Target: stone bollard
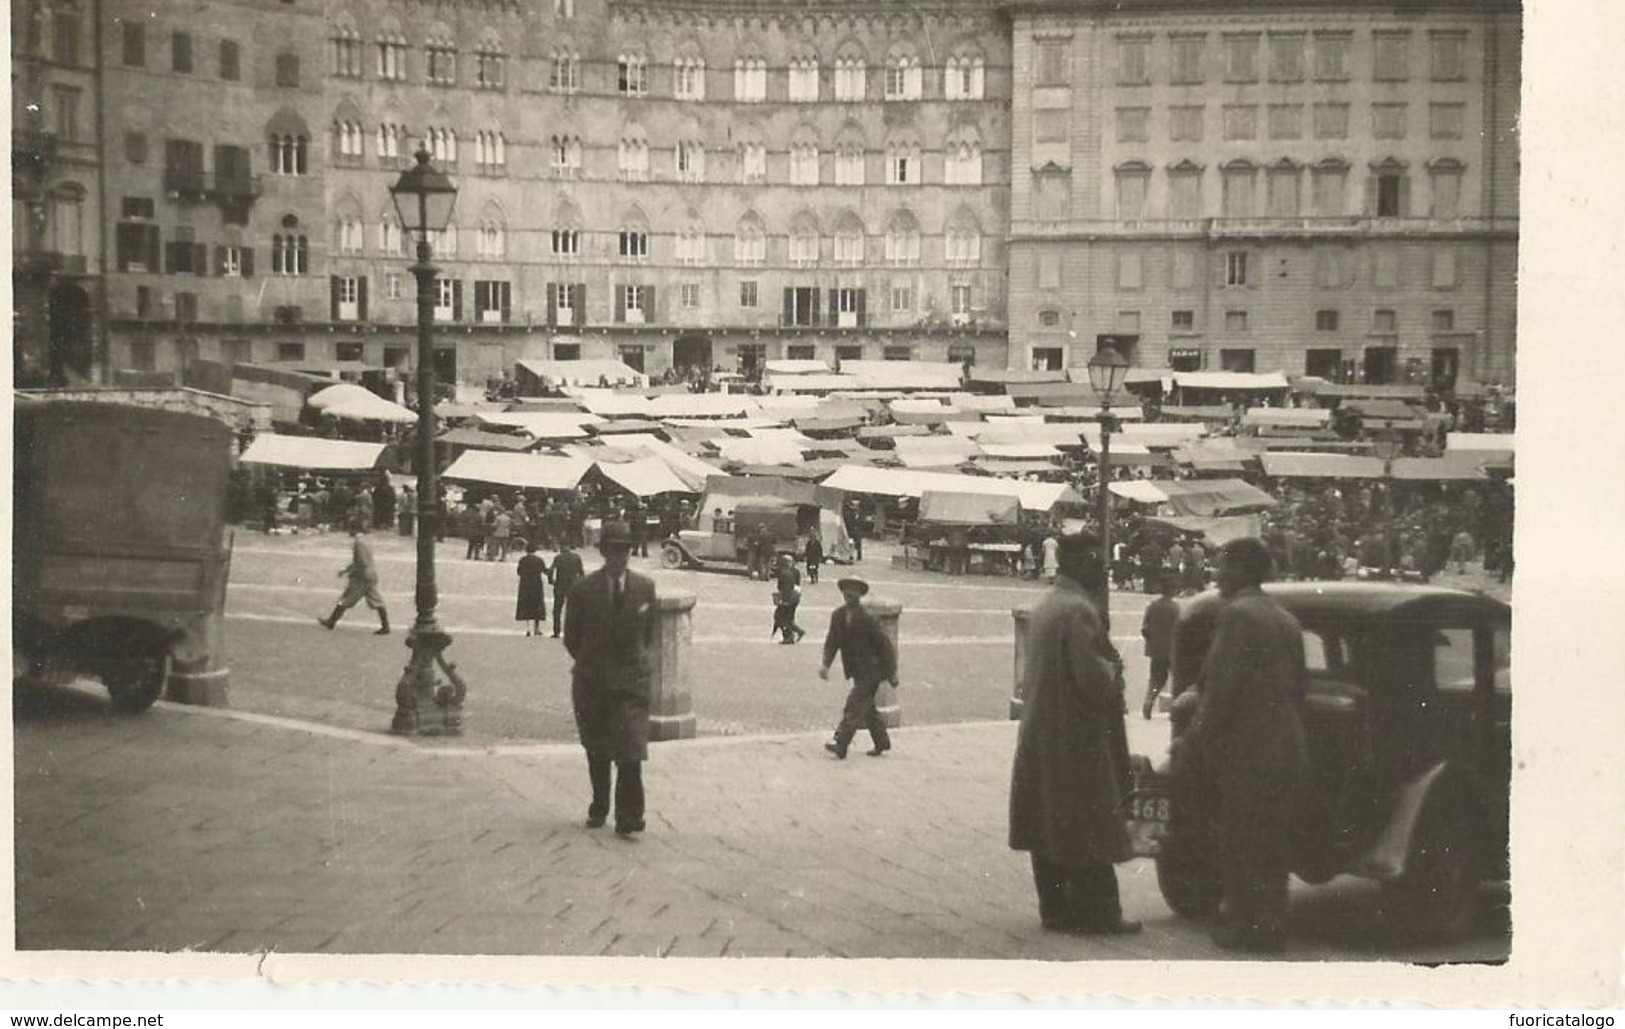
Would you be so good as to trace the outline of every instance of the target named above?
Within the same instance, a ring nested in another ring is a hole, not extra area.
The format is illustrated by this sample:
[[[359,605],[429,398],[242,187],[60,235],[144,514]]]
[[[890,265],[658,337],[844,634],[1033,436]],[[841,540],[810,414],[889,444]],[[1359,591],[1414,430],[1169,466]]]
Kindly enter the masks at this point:
[[[224,649],[223,615],[215,612],[203,615],[194,623],[194,632],[184,637],[189,646],[178,646],[172,654],[171,669],[167,685],[167,699],[183,704],[224,707],[229,706],[229,670],[220,664]]]
[[[871,596],[864,599],[863,605],[877,620],[896,651],[899,646],[899,619],[903,609],[901,602],[885,598]],[[902,725],[902,706],[898,698],[898,692],[888,683],[882,683],[876,695],[876,708],[888,728],[896,728]],[[903,672],[900,666],[898,678],[902,678]]]
[[[659,741],[694,738],[697,732],[696,716],[693,711],[689,672],[689,653],[692,641],[692,612],[697,600],[693,593],[660,593],[657,597],[657,609],[659,640],[652,657],[649,739]]]
[[[1011,613],[1014,621],[1014,659],[1012,692],[1008,707],[1009,719],[1020,720],[1024,706],[1024,698],[1023,691],[1027,640],[1032,609],[1031,603],[1013,608]]]

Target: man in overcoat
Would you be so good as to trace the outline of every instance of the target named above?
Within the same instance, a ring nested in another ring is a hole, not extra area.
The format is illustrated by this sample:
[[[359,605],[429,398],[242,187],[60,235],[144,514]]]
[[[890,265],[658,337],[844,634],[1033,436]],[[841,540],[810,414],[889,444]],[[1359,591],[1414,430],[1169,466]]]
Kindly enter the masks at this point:
[[[1308,761],[1302,709],[1306,677],[1302,629],[1294,617],[1260,590],[1270,571],[1269,550],[1256,538],[1242,538],[1227,543],[1220,552],[1217,569],[1218,590],[1228,601],[1219,613],[1199,682],[1200,700],[1193,725],[1181,741],[1175,760],[1197,760],[1219,787],[1223,920],[1212,936],[1222,948],[1267,953],[1284,951],[1292,817],[1299,786],[1307,773]]]
[[[827,680],[830,667],[837,653],[841,656],[843,675],[853,681],[833,740],[824,746],[839,759],[845,759],[851,741],[860,727],[868,730],[873,746],[867,755],[879,757],[891,748],[891,741],[883,718],[876,709],[876,695],[881,683],[889,681],[894,688],[898,685],[896,651],[876,618],[860,603],[869,586],[862,578],[848,577],[837,581],[844,603],[832,613],[823,651],[819,677]]]
[[[624,837],[644,830],[645,800],[641,767],[647,756],[653,649],[658,645],[658,615],[654,581],[627,568],[633,537],[625,522],[608,522],[603,529],[599,545],[605,564],[576,583],[569,594],[564,637],[565,647],[575,661],[572,674],[572,701],[580,741],[587,754],[591,792],[586,827],[601,827],[611,812],[612,769],[615,832]]]
[[[1096,935],[1118,935],[1140,931],[1141,923],[1123,919],[1114,865],[1133,857],[1121,802],[1126,792],[1125,772],[1114,755],[1113,722],[1121,723],[1123,704],[1121,681],[1110,664],[1102,619],[1084,587],[1102,577],[1097,540],[1087,534],[1067,535],[1057,546],[1057,578],[1031,610],[1023,685],[1024,702],[1012,775],[1009,843],[1012,849],[1030,852],[1041,922],[1049,930]]]
[[[563,615],[570,593],[574,586],[585,574],[581,558],[572,548],[568,536],[560,538],[559,551],[550,573],[553,584],[553,638],[560,638]]]

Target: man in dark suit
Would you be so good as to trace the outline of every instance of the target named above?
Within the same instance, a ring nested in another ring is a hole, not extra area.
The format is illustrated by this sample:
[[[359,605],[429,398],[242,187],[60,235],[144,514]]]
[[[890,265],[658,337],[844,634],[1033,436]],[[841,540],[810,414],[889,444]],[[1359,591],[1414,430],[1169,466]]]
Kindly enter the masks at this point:
[[[569,594],[564,639],[566,648],[575,661],[572,674],[572,700],[579,738],[587,754],[592,795],[586,822],[588,829],[602,826],[610,813],[612,764],[615,832],[624,837],[644,830],[645,798],[640,766],[646,758],[651,694],[652,651],[658,644],[658,614],[654,581],[627,568],[633,540],[629,527],[620,521],[605,524],[599,545],[605,564],[576,583]]]
[[[567,538],[562,538],[559,546],[560,550],[556,558],[550,573],[552,579],[554,595],[553,624],[552,638],[560,637],[561,622],[568,597],[576,582],[584,576],[584,569],[580,556],[574,552]]]
[[[1301,627],[1294,617],[1260,590],[1270,571],[1269,552],[1260,540],[1247,538],[1229,541],[1220,552],[1217,570],[1218,591],[1229,601],[1219,612],[1200,678],[1200,701],[1193,726],[1181,741],[1176,760],[1197,759],[1218,784],[1224,919],[1213,935],[1214,943],[1226,949],[1273,953],[1284,952],[1291,823],[1297,789],[1308,771],[1307,747],[1301,712],[1306,684],[1305,656]]]
[[[898,685],[896,649],[876,619],[860,602],[869,589],[861,578],[850,577],[837,580],[845,604],[832,613],[819,672],[820,679],[827,679],[830,667],[837,653],[841,655],[843,675],[853,681],[834,740],[824,746],[840,760],[846,757],[850,742],[860,728],[867,728],[873,744],[868,756],[881,756],[892,747],[886,726],[876,707],[876,694],[882,681],[889,681],[894,688]]]

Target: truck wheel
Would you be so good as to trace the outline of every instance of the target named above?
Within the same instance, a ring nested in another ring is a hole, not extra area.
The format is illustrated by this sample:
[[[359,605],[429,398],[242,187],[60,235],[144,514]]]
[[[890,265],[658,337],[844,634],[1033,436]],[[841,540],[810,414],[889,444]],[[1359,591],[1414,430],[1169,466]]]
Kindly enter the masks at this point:
[[[113,706],[120,711],[131,714],[144,712],[160,697],[167,682],[170,662],[167,654],[155,658],[134,660],[123,662],[103,674],[103,681],[109,691]]]
[[[1216,869],[1203,862],[1165,853],[1159,855],[1155,861],[1158,886],[1164,901],[1175,914],[1188,919],[1197,919],[1211,915],[1219,909],[1222,890]]]
[[[1437,811],[1420,826],[1406,876],[1389,886],[1390,908],[1411,936],[1433,942],[1456,942],[1468,937],[1476,921],[1479,849],[1473,827],[1461,805],[1452,805],[1450,811]]]
[[[682,550],[675,546],[668,545],[661,548],[661,561],[662,567],[668,570],[675,570],[683,568],[686,562]]]

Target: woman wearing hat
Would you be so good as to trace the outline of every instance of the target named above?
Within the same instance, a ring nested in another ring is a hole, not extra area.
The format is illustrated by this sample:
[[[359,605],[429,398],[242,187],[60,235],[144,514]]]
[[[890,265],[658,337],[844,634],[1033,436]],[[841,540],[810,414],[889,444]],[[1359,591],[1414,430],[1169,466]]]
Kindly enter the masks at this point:
[[[868,756],[881,756],[892,747],[884,720],[876,708],[876,694],[882,681],[888,681],[895,688],[898,684],[895,648],[873,615],[861,605],[861,599],[868,591],[868,584],[859,577],[847,577],[837,581],[845,603],[833,612],[823,651],[819,677],[826,680],[836,653],[840,653],[844,677],[853,680],[833,742],[825,743],[825,748],[841,760],[845,758],[850,742],[860,728],[867,728],[873,744]]]

